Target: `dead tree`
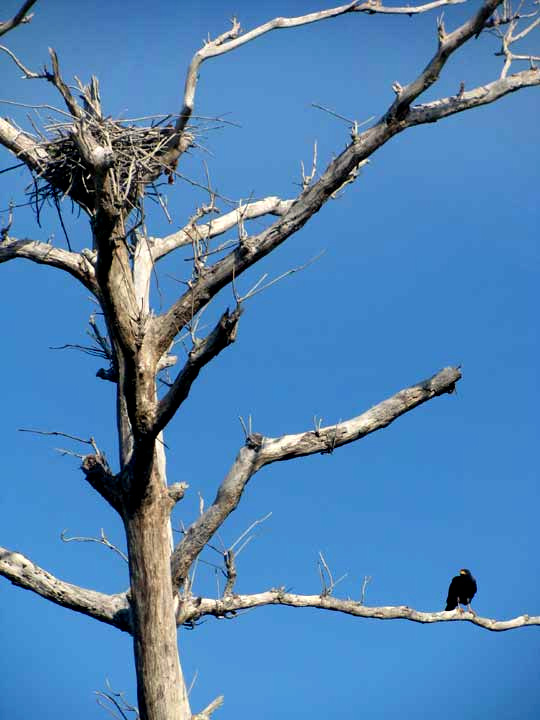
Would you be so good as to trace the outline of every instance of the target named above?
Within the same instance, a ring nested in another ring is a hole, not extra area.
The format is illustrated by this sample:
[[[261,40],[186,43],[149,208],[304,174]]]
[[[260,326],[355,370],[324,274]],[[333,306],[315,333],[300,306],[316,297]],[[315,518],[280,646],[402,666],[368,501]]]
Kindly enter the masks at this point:
[[[260,283],[243,297],[236,291],[235,280],[304,226],[338,191],[354,181],[360,169],[379,148],[407,129],[493,102],[522,88],[540,85],[539,58],[518,48],[540,22],[538,6],[512,8],[509,1],[487,0],[463,24],[450,31],[438,20],[438,47],[417,77],[407,84],[393,83],[394,100],[368,127],[352,122],[347,147],[317,176],[316,161],[296,198],[268,197],[247,202],[214,218],[220,200],[209,186],[210,202],[196,210],[181,230],[162,238],[147,233],[144,202],[149,193],[162,200],[155,183],[162,176],[173,182],[184,152],[195,143],[197,130],[192,124],[198,76],[205,61],[231,51],[273,30],[287,29],[345,15],[344,22],[356,22],[365,15],[394,14],[409,16],[454,4],[462,0],[439,0],[420,6],[389,7],[375,1],[354,2],[300,17],[275,19],[246,32],[238,22],[196,52],[188,69],[181,109],[170,125],[113,120],[103,112],[97,78],[78,86],[77,98],[63,77],[56,52],[50,51],[50,68],[35,72],[5,46],[1,49],[25,76],[53,84],[66,108],[60,121],[42,128],[39,137],[0,118],[0,143],[28,168],[34,179],[30,200],[36,204],[70,198],[89,219],[91,246],[82,250],[66,249],[38,239],[12,237],[10,219],[0,236],[0,262],[23,258],[67,272],[93,295],[103,314],[105,329],[92,318],[93,352],[108,361],[97,377],[115,383],[119,457],[115,470],[93,442],[81,462],[87,483],[119,514],[125,528],[131,585],[126,592],[109,595],[63,582],[16,552],[0,547],[0,573],[14,584],[132,635],[138,688],[138,711],[142,720],[184,720],[208,717],[221,703],[220,697],[197,715],[192,716],[178,655],[177,630],[208,615],[222,617],[240,610],[273,604],[327,609],[365,618],[402,619],[425,623],[465,620],[495,632],[540,623],[540,617],[521,616],[504,622],[455,612],[420,612],[404,606],[368,607],[361,602],[331,597],[335,581],[322,569],[324,588],[320,595],[298,595],[278,588],[247,595],[235,594],[235,548],[223,552],[227,582],[222,596],[217,599],[194,596],[189,577],[197,558],[241,500],[248,481],[265,465],[317,453],[328,453],[389,425],[397,418],[431,399],[453,392],[461,376],[460,368],[448,367],[390,397],[360,415],[331,426],[314,428],[279,437],[266,437],[246,427],[246,440],[218,489],[215,500],[195,518],[175,547],[171,546],[170,513],[187,491],[186,484],[167,484],[161,434],[187,397],[203,368],[235,341],[245,300],[263,287]],[[452,96],[421,103],[422,94],[435,85],[447,60],[464,45],[489,29],[500,41],[503,66],[499,77],[480,87],[467,88],[463,82]],[[151,309],[150,284],[162,258],[183,248],[191,252],[192,266],[183,291],[164,312]],[[203,338],[197,334],[199,315],[226,285],[233,285],[237,306],[223,310],[218,322]],[[185,332],[190,343],[187,359],[170,382],[158,385],[160,373],[179,364],[170,351],[175,340]],[[32,2],[26,2],[13,18],[0,24],[0,35],[27,21]],[[274,218],[263,231],[248,232],[251,219]]]

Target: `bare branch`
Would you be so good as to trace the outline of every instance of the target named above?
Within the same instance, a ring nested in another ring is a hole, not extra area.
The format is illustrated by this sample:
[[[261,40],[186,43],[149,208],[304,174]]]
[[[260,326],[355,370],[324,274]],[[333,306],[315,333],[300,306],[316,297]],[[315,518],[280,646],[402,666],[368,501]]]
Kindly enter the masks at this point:
[[[436,53],[419,76],[413,82],[402,88],[399,83],[395,83],[396,99],[386,114],[386,118],[389,122],[404,120],[411,104],[415,99],[438,80],[440,73],[450,56],[460,47],[483,30],[490,17],[503,0],[485,0],[478,12],[466,22],[450,34],[439,33],[439,46]]]
[[[199,239],[204,240],[219,236],[237,225],[239,221],[261,217],[267,214],[281,216],[290,208],[293,200],[283,200],[277,197],[269,197],[244,205],[207,223],[194,226]],[[193,228],[189,223],[185,228],[163,238],[149,238],[152,248],[153,258],[157,260],[172,251],[180,247],[191,244],[191,240]]]
[[[0,22],[0,37],[21,24],[25,24],[31,21],[33,14],[27,14],[34,4],[35,4],[36,0],[26,0],[16,14],[9,20]]]
[[[183,132],[193,112],[196,87],[201,65],[205,60],[231,51],[273,30],[296,27],[317,22],[352,12],[372,14],[380,13],[385,14],[405,14],[409,16],[429,11],[436,8],[450,4],[458,4],[466,0],[437,0],[420,6],[392,7],[387,7],[377,2],[361,2],[355,0],[344,5],[296,17],[277,17],[259,26],[248,32],[242,33],[241,27],[237,19],[233,17],[231,29],[214,40],[209,40],[194,56],[190,64],[186,78],[182,110],[177,121],[176,128],[179,133]]]
[[[457,368],[449,367],[442,370],[432,377],[415,385],[400,391],[392,397],[376,405],[364,413],[356,417],[332,426],[322,427],[315,431],[311,430],[295,435],[286,435],[279,438],[264,438],[258,453],[257,462],[258,468],[273,462],[299,457],[315,453],[328,453],[341,446],[357,440],[375,431],[387,426],[403,414],[431,399],[440,395],[453,392],[457,381],[461,378],[461,371]]]
[[[223,705],[224,700],[224,696],[219,696],[208,705],[204,710],[199,713],[192,715],[192,720],[209,720],[213,712]]]
[[[128,720],[127,712],[134,714],[134,720],[139,720],[140,716],[137,708],[126,701],[123,692],[117,692],[112,689],[108,679],[106,682],[108,692],[98,690],[94,692],[98,696],[96,701],[99,706],[104,708],[110,715],[121,720]],[[120,716],[115,713],[106,703],[108,703],[120,713]]]
[[[174,505],[181,500],[184,496],[186,491],[189,487],[188,483],[181,482],[179,483],[175,483],[169,486],[168,487],[168,493],[171,500]]]
[[[106,536],[103,527],[99,538],[82,536],[66,537],[67,529],[63,530],[60,537],[62,541],[67,543],[72,542],[91,542],[103,545],[116,553],[128,564],[128,556],[116,546],[110,542]]]
[[[459,92],[456,96],[449,97],[410,107],[406,121],[408,125],[415,125],[437,121],[445,117],[493,102],[508,94],[524,88],[540,85],[540,70],[536,68],[516,73],[468,91]]]
[[[540,626],[540,616],[523,615],[509,620],[497,620],[478,616],[470,612],[447,611],[424,612],[405,606],[368,607],[357,601],[334,598],[329,595],[301,595],[289,593],[282,589],[272,589],[265,592],[249,595],[235,595],[214,599],[196,597],[186,600],[182,616],[183,620],[193,622],[206,615],[221,617],[230,612],[269,605],[281,605],[293,607],[310,607],[339,612],[357,617],[385,620],[399,619],[422,623],[455,622],[468,622],[491,631],[504,631],[527,626]]]
[[[265,516],[254,521],[230,546],[229,550],[233,550],[245,537],[252,529],[261,524],[271,517],[272,512],[268,512]],[[241,551],[246,544],[244,541],[236,553],[236,555],[239,555]]]
[[[120,478],[112,473],[104,456],[100,453],[83,456],[81,467],[87,481],[121,516],[123,512],[123,496],[121,485]]]
[[[126,594],[108,595],[74,585],[60,580],[36,565],[22,554],[0,547],[0,574],[18,586],[36,593],[54,603],[89,616],[127,632],[131,632],[129,609]]]
[[[28,433],[40,435],[47,436],[63,437],[80,443],[90,445],[96,454],[101,454],[97,446],[93,437],[91,437],[87,440],[73,435],[58,431],[45,431],[34,429],[23,428],[19,428],[18,431]]]
[[[87,257],[84,252],[78,253],[67,251],[39,241],[28,239],[18,239],[8,237],[0,243],[0,263],[19,258],[27,259],[39,264],[48,265],[65,271],[77,279],[91,292],[96,296],[100,294],[96,283],[94,267]]]
[[[373,579],[372,576],[364,576],[362,583],[361,591],[360,604],[364,605],[367,588]]]
[[[4,118],[0,118],[0,144],[10,150],[14,155],[25,163],[28,167],[39,175],[42,171],[49,160],[49,156],[46,150],[38,143],[28,135],[17,128]]]
[[[227,580],[223,595],[225,596],[232,595],[235,582],[237,578],[237,574],[234,550],[230,549],[224,552],[225,572]]]
[[[239,319],[241,314],[241,308],[237,307],[231,314],[227,309],[211,333],[204,340],[196,342],[189,355],[188,360],[168,392],[159,403],[156,422],[153,432],[159,432],[165,427],[187,396],[193,383],[199,374],[200,370],[236,339]]]
[[[193,562],[210,539],[228,516],[238,505],[245,486],[256,470],[256,449],[246,446],[241,448],[235,461],[229,472],[219,488],[215,499],[212,505],[192,523],[175,549],[171,558],[173,587],[180,587],[188,575],[189,570]]]
[[[172,557],[172,568],[173,586],[180,586],[185,579],[194,560],[229,515],[237,507],[248,481],[259,469],[268,464],[315,453],[328,453],[336,448],[360,439],[373,432],[387,426],[403,414],[435,397],[455,391],[456,382],[462,377],[459,369],[450,367],[442,370],[432,377],[400,392],[375,406],[363,414],[339,424],[308,431],[295,435],[286,435],[279,438],[266,438],[256,433],[249,434],[229,472],[220,487],[213,503],[189,528],[174,550]]]

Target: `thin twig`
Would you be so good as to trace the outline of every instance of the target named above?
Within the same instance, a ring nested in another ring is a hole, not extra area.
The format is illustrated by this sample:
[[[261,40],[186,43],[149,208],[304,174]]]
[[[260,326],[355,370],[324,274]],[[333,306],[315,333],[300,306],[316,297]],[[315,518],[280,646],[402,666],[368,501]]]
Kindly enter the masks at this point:
[[[81,542],[92,542],[103,545],[115,552],[128,564],[128,556],[116,546],[110,542],[106,536],[103,528],[102,527],[100,538],[82,536],[66,537],[67,529],[63,530],[60,536],[63,542],[70,542],[74,541]]]

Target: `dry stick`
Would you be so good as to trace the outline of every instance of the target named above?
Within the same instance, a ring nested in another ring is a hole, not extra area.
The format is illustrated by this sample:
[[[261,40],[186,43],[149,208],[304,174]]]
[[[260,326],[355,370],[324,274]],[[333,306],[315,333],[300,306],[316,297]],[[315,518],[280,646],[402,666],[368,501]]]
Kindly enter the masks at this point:
[[[64,437],[81,443],[90,445],[93,449],[96,455],[102,455],[97,446],[93,437],[91,437],[87,440],[82,438],[65,433],[57,431],[44,431],[32,429],[19,428],[18,431],[41,435],[50,436],[55,436]]]
[[[322,251],[302,265],[288,270],[261,287],[259,286],[267,276],[267,274],[263,275],[257,282],[248,292],[246,295],[237,298],[237,303],[240,304],[269,288],[283,279],[289,276],[305,269],[322,257],[326,251],[322,249]]]
[[[229,550],[233,550],[252,529],[258,525],[261,524],[271,517],[272,513],[273,512],[269,512],[268,514],[261,518],[256,520],[235,540],[229,548]],[[236,553],[237,557],[240,553],[242,548],[245,547],[245,543]]]
[[[317,168],[317,142],[315,139],[314,146],[312,164],[312,169],[310,174],[306,175],[303,161],[301,161],[302,181],[302,186],[303,190],[306,190],[312,181],[315,176]]]
[[[362,584],[361,591],[360,604],[364,604],[367,587],[372,580],[372,576],[364,576]]]
[[[223,705],[224,701],[224,696],[219,696],[214,700],[202,711],[192,716],[192,720],[210,720],[210,717],[214,711]]]
[[[194,687],[196,682],[198,678],[199,671],[196,669],[192,680],[187,690],[187,695],[189,696]]]
[[[99,544],[101,544],[117,553],[127,564],[128,562],[128,556],[116,546],[110,542],[106,536],[103,528],[101,528],[101,538],[81,536],[75,536],[70,538],[66,536],[67,529],[63,530],[60,536],[63,542],[67,543],[72,541],[81,542],[93,542]]]

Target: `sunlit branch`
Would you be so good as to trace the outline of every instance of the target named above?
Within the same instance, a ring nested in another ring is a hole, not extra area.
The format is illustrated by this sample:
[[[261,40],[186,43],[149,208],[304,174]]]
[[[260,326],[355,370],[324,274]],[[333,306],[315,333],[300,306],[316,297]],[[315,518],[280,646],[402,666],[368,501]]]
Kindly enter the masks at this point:
[[[290,207],[294,200],[283,200],[277,197],[269,197],[242,205],[237,209],[218,217],[207,223],[188,226],[164,238],[150,238],[153,256],[155,260],[180,247],[191,244],[193,233],[196,232],[198,239],[204,240],[219,236],[237,225],[241,221],[262,217],[266,215],[282,216]]]
[[[98,289],[96,284],[94,267],[84,252],[80,253],[71,252],[45,243],[29,239],[18,239],[8,237],[0,243],[0,263],[19,258],[30,260],[36,263],[51,266],[65,271],[72,275],[94,294],[98,295]]]
[[[463,612],[458,610],[450,611],[422,612],[406,606],[391,606],[371,607],[363,605],[360,601],[340,599],[327,595],[300,595],[287,592],[283,589],[272,589],[265,592],[248,595],[230,595],[215,599],[197,597],[186,600],[179,618],[181,622],[194,622],[205,616],[224,617],[231,613],[247,609],[271,605],[280,605],[298,608],[303,607],[315,608],[337,612],[357,617],[384,620],[406,620],[414,622],[430,624],[444,622],[467,622],[491,631],[504,631],[523,627],[540,625],[540,616],[523,615],[509,620],[499,620],[481,617],[470,612]]]
[[[130,624],[128,604],[125,593],[114,595],[108,595],[74,585],[60,580],[35,564],[22,554],[0,547],[0,574],[16,585],[40,595],[54,603],[89,616],[130,633]]]
[[[273,30],[297,27],[355,12],[370,14],[405,14],[409,16],[425,12],[451,4],[458,4],[466,0],[440,0],[417,6],[410,5],[397,7],[385,6],[379,2],[361,2],[355,1],[333,8],[319,11],[296,17],[277,17],[243,34],[240,24],[235,17],[232,21],[232,28],[213,40],[208,40],[202,48],[195,53],[188,70],[185,85],[182,110],[179,116],[176,126],[177,131],[181,133],[185,128],[194,109],[195,92],[201,65],[205,60],[231,51]]]

